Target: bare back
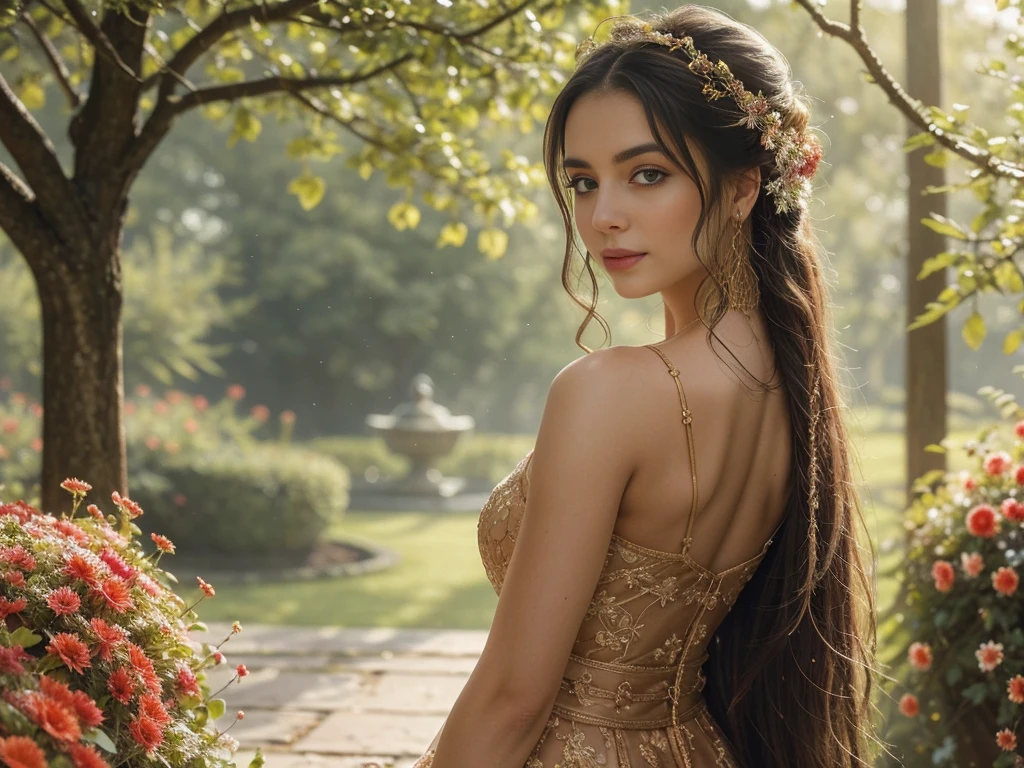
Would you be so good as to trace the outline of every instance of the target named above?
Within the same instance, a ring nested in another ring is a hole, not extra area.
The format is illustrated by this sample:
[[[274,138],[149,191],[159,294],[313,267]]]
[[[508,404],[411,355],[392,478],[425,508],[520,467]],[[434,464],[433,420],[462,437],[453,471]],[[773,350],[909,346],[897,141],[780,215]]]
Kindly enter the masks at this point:
[[[715,574],[756,557],[781,522],[787,497],[791,464],[790,418],[783,388],[761,392],[729,353],[761,381],[771,381],[774,368],[772,352],[761,324],[728,314],[716,329],[718,355],[701,329],[659,345],[623,348],[622,362],[635,370],[635,392],[623,393],[623,400],[608,407],[629,407],[635,429],[623,438],[623,447],[635,451],[636,467],[621,500],[615,533],[623,538],[654,550],[682,552],[689,529],[692,541],[688,553],[695,562]],[[693,437],[696,483],[691,472],[689,435]],[[684,401],[690,413],[689,431],[682,417]],[[673,367],[678,370],[679,392],[670,371]],[[690,525],[696,491],[695,517]]]

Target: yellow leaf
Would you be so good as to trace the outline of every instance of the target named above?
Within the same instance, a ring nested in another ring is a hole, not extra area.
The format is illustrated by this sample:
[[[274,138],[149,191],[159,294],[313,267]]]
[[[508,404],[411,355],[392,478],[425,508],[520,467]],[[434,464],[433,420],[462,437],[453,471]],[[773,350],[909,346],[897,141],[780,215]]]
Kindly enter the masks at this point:
[[[468,228],[466,224],[459,222],[455,223],[449,223],[444,226],[441,231],[436,245],[439,248],[450,245],[457,247],[464,245],[468,232]]]
[[[485,254],[489,259],[494,260],[500,259],[504,254],[507,248],[508,242],[508,237],[506,232],[494,228],[482,230],[479,234],[478,239],[478,248],[480,252]]]
[[[305,210],[310,210],[319,204],[324,196],[325,188],[325,181],[320,177],[306,173],[292,180],[287,188],[288,192],[297,196],[301,207]]]
[[[358,172],[360,176],[364,181],[368,180],[371,176],[374,170],[372,164],[368,162],[363,162],[359,167]]]
[[[262,127],[260,120],[253,115],[248,109],[243,107],[236,110],[235,116],[234,129],[228,143],[232,147],[239,137],[251,142],[255,141],[260,134]]]
[[[20,92],[20,98],[26,109],[31,111],[41,109],[45,104],[45,90],[34,80],[28,80],[23,83]]]
[[[419,209],[415,206],[409,203],[396,203],[390,210],[387,216],[388,220],[397,230],[402,231],[406,229],[414,229],[418,226],[421,216]]]
[[[963,327],[962,334],[964,340],[972,349],[976,350],[981,346],[986,334],[986,326],[983,318],[978,312],[974,312],[965,322]]]
[[[1003,349],[1003,353],[1007,355],[1012,354],[1017,351],[1024,339],[1024,330],[1020,329],[1009,332],[1004,340]]]

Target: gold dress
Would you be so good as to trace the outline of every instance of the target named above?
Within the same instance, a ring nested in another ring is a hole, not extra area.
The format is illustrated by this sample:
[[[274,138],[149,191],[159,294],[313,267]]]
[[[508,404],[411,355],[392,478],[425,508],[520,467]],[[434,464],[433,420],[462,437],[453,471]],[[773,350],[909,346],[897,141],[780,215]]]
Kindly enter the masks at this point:
[[[613,534],[596,590],[576,638],[550,717],[524,768],[649,768],[737,766],[725,736],[708,711],[702,692],[705,682],[701,669],[714,633],[767,552],[773,535],[754,558],[715,574],[693,560],[689,554],[697,495],[691,419],[677,370],[658,348],[650,346],[665,362],[676,384],[689,443],[694,492],[693,504],[682,549],[678,552],[653,550]],[[526,506],[528,489],[527,472],[532,450],[494,490],[482,510],[478,525],[478,548],[489,580],[499,595]],[[429,753],[418,765],[429,765]]]

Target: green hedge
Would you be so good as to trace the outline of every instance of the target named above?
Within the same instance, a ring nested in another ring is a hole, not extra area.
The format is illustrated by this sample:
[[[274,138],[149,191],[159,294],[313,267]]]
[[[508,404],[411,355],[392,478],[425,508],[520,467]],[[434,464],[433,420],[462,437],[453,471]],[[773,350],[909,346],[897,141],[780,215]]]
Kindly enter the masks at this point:
[[[348,506],[349,474],[345,468],[327,456],[284,446],[263,446],[184,458],[170,463],[164,459],[158,467],[135,466],[132,476],[131,496],[143,506],[146,514],[137,521],[145,531],[166,535],[188,555],[200,553],[297,555],[310,550],[330,525],[340,520]]]
[[[534,446],[536,438],[531,435],[471,434],[461,438],[452,454],[438,462],[437,467],[443,474],[496,483],[503,479]],[[364,476],[369,472],[378,472],[382,476],[400,475],[408,469],[408,461],[389,452],[381,437],[339,436],[315,439],[306,443],[306,447],[335,459],[348,468],[353,476]]]

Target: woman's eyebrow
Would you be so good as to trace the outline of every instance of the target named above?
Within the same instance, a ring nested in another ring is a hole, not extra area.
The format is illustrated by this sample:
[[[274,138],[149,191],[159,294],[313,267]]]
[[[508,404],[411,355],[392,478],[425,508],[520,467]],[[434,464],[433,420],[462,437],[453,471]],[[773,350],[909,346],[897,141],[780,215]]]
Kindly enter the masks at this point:
[[[658,143],[651,142],[633,147],[620,152],[613,157],[614,164],[618,164],[624,162],[637,156],[651,152],[655,152],[665,155]],[[573,167],[580,168],[592,168],[591,164],[584,160],[579,158],[568,157],[563,160],[563,168]]]

